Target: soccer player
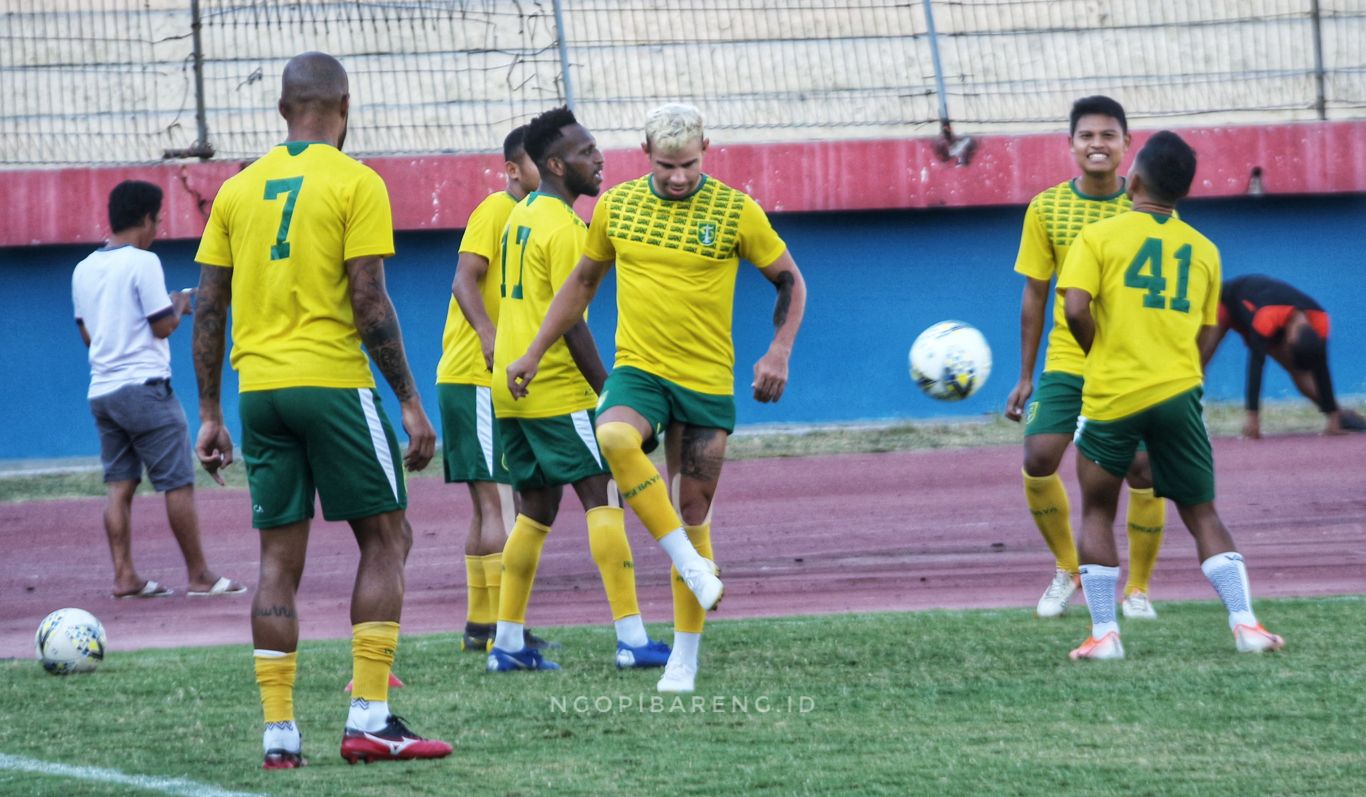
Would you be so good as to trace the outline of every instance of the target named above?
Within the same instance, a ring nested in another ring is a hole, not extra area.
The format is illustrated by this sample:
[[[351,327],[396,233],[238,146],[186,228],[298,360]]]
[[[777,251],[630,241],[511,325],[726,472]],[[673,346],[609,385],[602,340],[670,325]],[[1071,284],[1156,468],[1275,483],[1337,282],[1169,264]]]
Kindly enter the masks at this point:
[[[407,498],[402,466],[422,470],[434,454],[435,436],[408,367],[397,317],[385,287],[383,260],[395,252],[387,189],[377,173],[341,153],[349,116],[348,77],[333,57],[312,51],[292,58],[285,66],[278,108],[288,127],[287,140],[225,182],[217,194],[196,258],[202,265],[193,347],[200,394],[199,460],[221,485],[218,470],[232,461],[232,441],[222,417],[220,395],[225,319],[231,305],[234,343],[230,362],[240,375],[240,413],[254,527],[260,530],[260,578],[251,613],[255,668],[265,720],[263,769],[289,769],[305,764],[292,704],[299,629],[294,602],[304,566],[316,487],[326,519],[348,521],[361,551],[351,605],[354,686],[340,752],[349,761],[444,757],[452,746],[416,735],[388,710],[389,677],[397,643],[411,530],[404,517]],[[397,396],[409,445],[400,462],[397,440],[383,411],[362,342]]]
[[[520,499],[520,511],[503,553],[503,578],[495,640],[487,660],[488,672],[559,669],[524,639],[525,615],[544,542],[556,517],[564,485],[571,484],[586,512],[590,550],[598,567],[613,616],[618,639],[616,661],[618,667],[663,667],[669,657],[668,645],[648,639],[638,606],[633,558],[625,530],[623,511],[593,434],[593,410],[607,375],[582,314],[550,345],[536,394],[517,401],[509,391],[504,373],[510,361],[528,347],[557,292],[575,266],[583,250],[586,226],[572,209],[580,195],[596,196],[601,188],[603,158],[593,137],[565,107],[543,113],[529,123],[523,146],[541,174],[541,187],[511,210],[503,236],[498,273],[502,301],[494,352],[493,398],[512,483]]]
[[[499,601],[503,549],[512,520],[513,498],[493,410],[490,383],[500,302],[500,278],[489,278],[490,263],[499,262],[500,244],[506,220],[515,205],[539,186],[539,173],[523,147],[525,125],[510,131],[503,143],[506,189],[487,196],[470,215],[463,235],[442,340],[442,355],[437,370],[437,389],[442,428],[444,476],[447,483],[466,482],[474,509],[465,545],[468,598],[466,623],[460,649],[485,653],[494,630]]]
[[[1015,271],[1025,276],[1021,314],[1021,367],[1019,380],[1009,395],[1004,417],[1025,424],[1023,476],[1027,504],[1039,530],[1055,558],[1055,575],[1035,607],[1037,617],[1061,617],[1077,587],[1078,558],[1070,521],[1070,504],[1058,468],[1074,433],[1081,407],[1084,355],[1067,328],[1062,302],[1056,300],[1044,367],[1036,393],[1033,378],[1052,280],[1061,268],[1077,234],[1088,224],[1125,212],[1131,206],[1118,171],[1130,140],[1124,108],[1109,97],[1093,96],[1077,100],[1071,108],[1069,145],[1081,175],[1045,190],[1033,198],[1026,212]],[[1127,479],[1130,485],[1127,524],[1130,570],[1122,608],[1126,617],[1152,619],[1157,616],[1149,597],[1149,579],[1159,553],[1165,525],[1165,504],[1154,496],[1144,454],[1141,450]]]
[[[721,598],[724,590],[711,557],[710,509],[723,465],[727,437],[735,425],[734,352],[730,326],[739,258],[752,262],[777,289],[773,342],[754,367],[753,396],[760,402],[778,401],[786,387],[791,349],[804,312],[806,289],[801,272],[760,206],[750,197],[702,172],[707,144],[700,113],[693,106],[670,104],[652,110],[646,120],[644,149],[651,172],[610,189],[595,207],[584,255],[560,291],[524,356],[507,368],[508,386],[514,396],[529,396],[539,389],[538,367],[554,342],[580,318],[614,261],[618,269],[618,319],[616,361],[598,403],[597,439],[625,499],[673,561],[674,648],[657,689],[663,692],[692,692],[705,616]],[[642,443],[666,431],[675,508],[661,475],[642,450]]]
[[[1125,657],[1114,608],[1120,567],[1112,529],[1120,486],[1141,441],[1147,445],[1156,493],[1173,501],[1196,542],[1202,569],[1228,610],[1228,621],[1240,653],[1279,650],[1284,640],[1264,630],[1253,613],[1245,564],[1216,510],[1212,451],[1202,416],[1202,353],[1216,335],[1221,265],[1217,247],[1195,229],[1174,216],[1175,204],[1188,193],[1196,171],[1196,154],[1179,136],[1164,130],[1154,135],[1138,154],[1126,185],[1133,210],[1086,227],[1074,243],[1059,278],[1068,326],[1085,356],[1082,415],[1077,428],[1077,470],[1083,502],[1080,578],[1093,625],[1089,638],[1070,654],[1072,659],[1117,659]]]
[[[1301,393],[1315,403],[1326,418],[1325,435],[1338,435],[1353,431],[1366,431],[1366,419],[1351,410],[1340,408],[1335,400],[1326,349],[1330,325],[1329,316],[1315,300],[1287,283],[1264,275],[1245,275],[1226,281],[1222,288],[1219,312],[1219,330],[1215,348],[1230,328],[1238,332],[1248,347],[1245,405],[1247,413],[1242,436],[1254,439],[1260,438],[1260,400],[1262,375],[1268,354],[1285,368]]]

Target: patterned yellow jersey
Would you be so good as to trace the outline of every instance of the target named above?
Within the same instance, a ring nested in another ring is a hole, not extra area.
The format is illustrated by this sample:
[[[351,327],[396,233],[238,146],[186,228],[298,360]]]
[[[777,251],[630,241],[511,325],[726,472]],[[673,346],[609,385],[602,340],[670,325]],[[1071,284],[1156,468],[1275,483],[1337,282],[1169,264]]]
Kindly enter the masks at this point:
[[[1131,415],[1202,384],[1203,377],[1197,340],[1201,327],[1217,324],[1221,274],[1220,256],[1214,244],[1185,222],[1173,217],[1134,211],[1086,227],[1077,239],[1059,276],[1058,291],[1077,287],[1091,294],[1097,337],[1085,361],[1082,416],[1104,422]]]
[[[585,254],[595,261],[615,261],[618,272],[618,321],[615,366],[632,366],[698,392],[715,395],[734,394],[734,354],[731,323],[739,258],[743,258],[762,268],[769,266],[787,250],[762,209],[750,196],[704,174],[697,190],[687,198],[672,201],[656,195],[648,175],[612,188],[598,202],[589,228]]]
[[[196,257],[197,262],[232,269],[232,365],[239,373],[242,392],[291,387],[374,387],[374,380],[354,321],[345,261],[366,256],[388,257],[394,253],[391,210],[385,184],[374,171],[323,142],[291,142],[278,146],[224,183],[214,202]]]
[[[506,220],[518,201],[510,194],[505,191],[490,195],[479,204],[470,216],[459,247],[459,253],[469,253],[484,258],[490,266],[478,282],[484,308],[496,330],[499,318],[501,281],[497,273],[502,235]],[[456,300],[451,297],[442,339],[442,352],[437,371],[437,384],[463,384],[490,386],[491,373],[486,367],[478,334],[465,318]]]
[[[1035,195],[1027,208],[1014,272],[1042,281],[1051,282],[1061,269],[1074,240],[1085,226],[1128,210],[1132,204],[1122,188],[1114,194],[1106,196],[1090,196],[1081,193],[1071,179]],[[1062,301],[1054,299],[1053,326],[1048,338],[1044,371],[1081,375],[1086,357],[1068,330]]]
[[[526,397],[514,400],[506,384],[506,366],[525,353],[533,341],[556,293],[575,267],[583,250],[586,226],[567,203],[554,196],[534,191],[512,210],[505,227],[497,271],[502,301],[496,336],[492,392],[495,414],[500,418],[548,418],[593,408],[598,397],[577,367],[562,337],[554,343],[541,361]]]

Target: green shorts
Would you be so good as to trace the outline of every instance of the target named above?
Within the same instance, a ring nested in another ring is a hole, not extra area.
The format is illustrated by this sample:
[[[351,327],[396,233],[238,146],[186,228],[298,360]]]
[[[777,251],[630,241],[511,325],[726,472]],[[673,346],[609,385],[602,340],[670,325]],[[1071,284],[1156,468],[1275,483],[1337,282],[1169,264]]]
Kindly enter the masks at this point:
[[[504,461],[514,490],[520,491],[572,484],[587,478],[608,473],[597,444],[594,429],[594,414],[592,410],[582,410],[570,414],[545,418],[501,418],[497,420],[504,446]]]
[[[1027,406],[1025,416],[1025,435],[1048,434],[1074,435],[1082,405],[1083,377],[1074,374],[1046,371],[1041,375],[1032,399]]]
[[[437,384],[437,391],[442,431],[443,469],[446,483],[491,482],[510,483],[510,477],[504,464],[501,439],[492,409],[490,387],[461,384]]]
[[[255,529],[269,529],[313,517],[315,488],[327,520],[346,520],[367,517],[405,508],[407,499],[400,447],[374,389],[299,387],[241,393],[239,407],[243,432],[242,451],[247,470]]]
[[[722,429],[728,434],[734,431],[736,415],[734,396],[707,394],[685,388],[663,378],[629,366],[613,368],[607,379],[597,406],[598,415],[615,406],[628,407],[643,416],[655,431],[656,437],[666,431],[672,421],[695,427]]]
[[[1155,494],[1183,506],[1190,506],[1215,500],[1215,486],[1212,450],[1202,413],[1202,389],[1197,387],[1126,417],[1110,421],[1080,420],[1075,439],[1078,452],[1117,477],[1125,476],[1141,441],[1146,443],[1153,479]]]

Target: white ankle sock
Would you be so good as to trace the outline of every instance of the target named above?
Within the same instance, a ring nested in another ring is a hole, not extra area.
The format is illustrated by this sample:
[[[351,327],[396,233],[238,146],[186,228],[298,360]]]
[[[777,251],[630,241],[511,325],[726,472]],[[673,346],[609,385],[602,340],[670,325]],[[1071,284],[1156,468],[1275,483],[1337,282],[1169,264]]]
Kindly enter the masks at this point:
[[[347,722],[347,727],[365,731],[374,731],[382,729],[385,725],[389,716],[388,702],[369,701],[358,698],[353,698],[350,705]]]
[[[1115,614],[1116,590],[1121,568],[1087,564],[1080,566],[1080,578],[1085,598],[1092,620],[1091,638],[1099,639],[1109,632],[1118,632],[1119,628]]]
[[[524,629],[524,624],[503,621],[497,621],[494,646],[507,652],[518,652],[525,648]]]
[[[701,633],[674,632],[674,643],[669,661],[678,661],[697,669],[701,635]]]
[[[1253,612],[1250,595],[1250,589],[1243,557],[1238,552],[1227,552],[1214,555],[1202,562],[1201,568],[1229,612],[1229,626],[1231,630],[1238,625],[1257,625],[1257,621]]]
[[[281,750],[292,753],[299,753],[301,749],[301,736],[294,720],[272,723],[267,723],[263,736],[263,743],[264,751]]]
[[[680,528],[669,533],[658,541],[668,555],[674,567],[681,572],[690,567],[698,566],[703,559],[696,549],[684,530]]]
[[[617,635],[618,641],[632,647],[640,647],[648,644],[649,640],[646,630],[640,615],[636,614],[616,620],[614,624]]]

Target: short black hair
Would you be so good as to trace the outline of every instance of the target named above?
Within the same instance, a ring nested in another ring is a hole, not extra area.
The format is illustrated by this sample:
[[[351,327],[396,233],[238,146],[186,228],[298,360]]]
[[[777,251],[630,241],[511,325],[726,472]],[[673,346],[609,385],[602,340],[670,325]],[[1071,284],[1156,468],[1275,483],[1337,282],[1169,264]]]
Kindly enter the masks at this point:
[[[1311,370],[1323,363],[1326,357],[1326,345],[1324,340],[1312,326],[1305,324],[1300,328],[1297,336],[1291,342],[1292,363],[1297,370]]]
[[[566,106],[561,106],[536,116],[527,126],[523,142],[524,149],[533,162],[539,167],[544,166],[547,157],[555,142],[563,137],[562,128],[578,123],[571,109]]]
[[[1170,131],[1163,130],[1153,135],[1145,144],[1136,157],[1135,166],[1142,177],[1149,194],[1156,200],[1168,204],[1173,204],[1188,194],[1196,172],[1197,162],[1196,153],[1180,136]]]
[[[1128,134],[1126,113],[1120,103],[1106,96],[1099,95],[1081,98],[1074,102],[1070,114],[1070,120],[1069,135],[1074,135],[1079,121],[1083,116],[1092,115],[1100,115],[1112,117],[1117,120],[1123,133]]]
[[[118,184],[110,193],[108,203],[108,216],[112,233],[118,233],[127,229],[139,226],[150,213],[155,218],[160,211],[163,198],[163,191],[159,186],[145,181],[127,180]]]
[[[503,142],[503,152],[505,161],[516,161],[521,154],[525,153],[524,143],[528,125],[521,125],[510,132],[505,138]]]

